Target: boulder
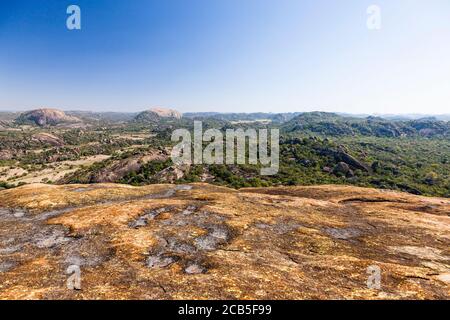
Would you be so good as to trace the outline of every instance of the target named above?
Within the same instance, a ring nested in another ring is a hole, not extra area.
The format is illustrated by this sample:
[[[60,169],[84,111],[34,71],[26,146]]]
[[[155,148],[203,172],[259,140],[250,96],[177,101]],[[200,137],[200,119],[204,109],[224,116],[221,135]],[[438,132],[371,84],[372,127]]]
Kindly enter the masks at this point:
[[[344,162],[340,162],[333,168],[332,172],[333,174],[338,175],[343,174],[341,175],[346,175],[350,172],[350,168],[348,164]]]

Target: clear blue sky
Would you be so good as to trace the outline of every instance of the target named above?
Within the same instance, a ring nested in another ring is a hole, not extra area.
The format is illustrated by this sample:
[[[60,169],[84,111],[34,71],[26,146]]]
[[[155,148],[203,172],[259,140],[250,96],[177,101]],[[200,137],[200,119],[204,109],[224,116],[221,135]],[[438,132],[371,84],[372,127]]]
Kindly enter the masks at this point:
[[[27,109],[45,106],[66,109],[109,111],[137,111],[154,106],[167,106],[181,111],[262,112],[281,112],[318,110],[357,113],[450,113],[450,0],[181,0],[5,0],[0,3],[0,110]],[[81,7],[82,30],[69,32],[66,27],[66,9],[72,3]],[[372,32],[366,27],[367,7],[376,3],[382,10],[382,30]]]

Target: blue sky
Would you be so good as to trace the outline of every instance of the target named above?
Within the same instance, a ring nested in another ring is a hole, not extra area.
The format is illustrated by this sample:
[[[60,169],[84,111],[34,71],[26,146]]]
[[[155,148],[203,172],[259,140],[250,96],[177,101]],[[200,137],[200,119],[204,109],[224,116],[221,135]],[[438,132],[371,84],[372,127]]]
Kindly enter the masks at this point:
[[[22,110],[45,106],[70,110],[137,111],[156,106],[170,107],[183,111],[257,112],[330,111],[357,113],[450,113],[450,1],[445,0],[213,0],[9,0],[0,2],[0,110]],[[66,28],[66,9],[71,3],[81,7],[82,30],[70,31]],[[368,6],[374,4],[381,8],[382,29],[378,31],[369,30],[366,25]]]

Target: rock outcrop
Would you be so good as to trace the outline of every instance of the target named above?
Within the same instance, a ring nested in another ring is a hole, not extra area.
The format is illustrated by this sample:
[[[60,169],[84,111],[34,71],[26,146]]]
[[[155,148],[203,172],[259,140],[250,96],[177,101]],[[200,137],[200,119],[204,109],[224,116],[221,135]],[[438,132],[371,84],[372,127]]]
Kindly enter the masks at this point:
[[[4,149],[2,150],[0,150],[0,160],[9,160],[13,159],[14,155],[12,150]]]
[[[372,174],[372,168],[366,164],[349,154],[343,147],[340,147],[336,150],[329,148],[320,149],[319,154],[323,156],[333,157],[339,166],[342,167],[342,163],[349,167],[352,171],[357,170],[361,170]]]
[[[180,166],[174,165],[169,167],[168,167],[159,172],[155,175],[155,180],[162,183],[174,183],[178,180],[183,178],[188,170],[189,172],[190,166],[188,165],[184,165]]]
[[[356,169],[362,170],[367,172],[371,172],[371,168],[369,166],[358,160],[346,152],[343,148],[339,148],[339,149],[335,154],[335,160],[343,162]]]
[[[351,170],[349,165],[347,163],[343,162],[339,162],[333,169],[332,172],[337,175],[342,175],[350,177],[354,175],[353,171]]]
[[[66,115],[62,110],[44,108],[25,112],[20,115],[15,121],[17,124],[22,125],[29,124],[27,125],[48,126],[53,126],[63,124],[70,124],[74,123],[81,122],[81,120],[75,117]]]
[[[450,199],[428,198],[395,192],[343,186],[258,188],[236,190],[204,184],[182,185],[153,185],[141,187],[107,184],[56,186],[38,184],[0,191],[0,299],[448,299],[450,270]],[[70,290],[67,285],[67,270],[80,269],[81,290]],[[370,281],[371,270],[380,270],[380,287]]]
[[[1,120],[0,121],[0,130],[7,129],[10,125],[8,122]]]
[[[180,119],[182,118],[182,114],[176,110],[158,107],[150,109],[150,111],[155,113],[159,116],[163,118],[173,118]]]
[[[167,160],[169,156],[165,151],[157,150],[149,150],[148,153],[131,156],[127,158],[115,161],[111,159],[106,160],[104,166],[97,170],[90,172],[88,171],[85,175],[84,171],[74,173],[63,178],[56,183],[60,184],[64,184],[75,179],[78,181],[89,183],[105,183],[116,182],[132,172],[137,172],[147,163],[153,161],[162,161]]]
[[[32,141],[35,142],[42,144],[46,144],[54,146],[60,147],[64,145],[64,141],[58,137],[54,135],[47,133],[36,133],[38,134],[34,134],[31,138]]]

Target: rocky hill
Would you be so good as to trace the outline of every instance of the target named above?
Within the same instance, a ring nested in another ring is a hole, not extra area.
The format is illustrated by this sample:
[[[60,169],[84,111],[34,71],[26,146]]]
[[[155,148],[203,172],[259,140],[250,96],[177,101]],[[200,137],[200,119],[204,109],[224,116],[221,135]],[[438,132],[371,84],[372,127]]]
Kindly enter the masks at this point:
[[[162,119],[180,119],[182,118],[182,114],[175,110],[163,108],[155,108],[148,110],[144,111],[138,114],[134,119],[135,122],[143,123],[148,122],[157,122],[161,120]]]
[[[73,116],[66,115],[63,111],[55,109],[39,109],[35,110],[29,111],[23,113],[15,120],[16,124],[23,125],[27,124],[31,125],[44,126],[53,126],[61,124],[67,124],[80,122],[81,120]]]
[[[71,185],[60,186],[36,184],[0,191],[0,299],[448,299],[450,292],[450,203],[448,199],[423,197],[402,193],[345,186],[289,187],[247,189],[236,190],[204,184],[180,185],[154,185],[139,187],[113,184]],[[80,268],[81,290],[67,289],[68,273]],[[380,287],[367,286],[369,270],[381,270]]]
[[[173,118],[180,119],[182,118],[182,114],[179,112],[175,110],[165,108],[157,107],[155,108],[150,109],[150,111],[155,113],[159,116],[165,118]]]

